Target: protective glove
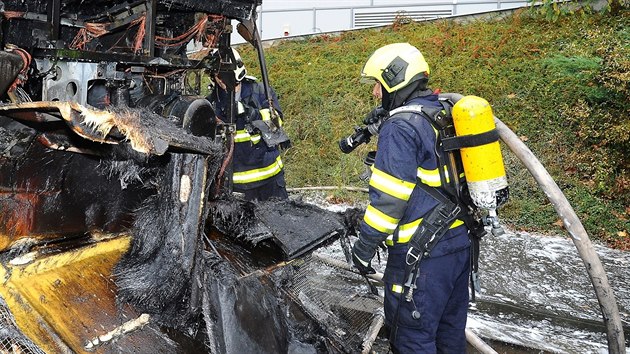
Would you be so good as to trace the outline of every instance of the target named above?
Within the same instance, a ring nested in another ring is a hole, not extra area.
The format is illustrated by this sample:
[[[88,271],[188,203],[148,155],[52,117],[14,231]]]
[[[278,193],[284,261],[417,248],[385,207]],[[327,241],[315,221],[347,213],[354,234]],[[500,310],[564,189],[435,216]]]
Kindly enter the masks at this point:
[[[352,260],[354,265],[357,269],[362,275],[372,274],[376,273],[375,269],[371,266],[371,261],[374,256],[376,252],[376,249],[371,247],[359,239],[354,244],[352,250]]]
[[[358,232],[360,223],[363,219],[365,213],[365,209],[356,207],[354,208],[347,208],[343,214],[343,219],[344,225],[349,234],[353,235],[358,236]]]
[[[377,122],[383,118],[388,116],[389,112],[381,106],[378,106],[375,108],[366,115],[363,121],[364,125],[369,125]]]
[[[252,122],[254,120],[259,119],[257,116],[257,112],[258,112],[257,108],[251,106],[247,104],[245,104],[239,101],[238,103],[237,101],[237,115],[242,116],[244,119],[246,123]]]

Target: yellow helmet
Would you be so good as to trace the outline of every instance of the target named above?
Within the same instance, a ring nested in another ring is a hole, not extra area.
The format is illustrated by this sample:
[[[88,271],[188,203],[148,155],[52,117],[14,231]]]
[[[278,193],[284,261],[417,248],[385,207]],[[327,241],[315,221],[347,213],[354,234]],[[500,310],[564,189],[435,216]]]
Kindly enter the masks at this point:
[[[394,43],[382,47],[376,50],[369,58],[362,69],[361,76],[363,78],[378,80],[386,91],[390,93],[398,90],[421,78],[428,77],[430,71],[429,67],[420,51],[416,48],[408,43]]]

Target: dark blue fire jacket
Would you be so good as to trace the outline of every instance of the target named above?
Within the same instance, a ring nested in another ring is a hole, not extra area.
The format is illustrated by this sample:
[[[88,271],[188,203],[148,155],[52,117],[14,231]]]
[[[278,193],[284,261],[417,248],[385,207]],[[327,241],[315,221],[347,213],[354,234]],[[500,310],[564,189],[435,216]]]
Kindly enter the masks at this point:
[[[233,182],[235,191],[243,191],[259,187],[269,182],[274,178],[282,176],[283,172],[283,166],[278,149],[269,147],[265,143],[258,132],[253,130],[252,126],[248,123],[254,120],[270,119],[269,103],[265,94],[263,84],[247,76],[241,83],[240,101],[243,105],[239,108],[235,107],[235,112],[242,111],[235,115],[236,132],[233,162]],[[214,91],[206,98],[214,105],[217,115],[221,120],[226,121],[226,113],[229,100],[226,92],[216,85]],[[282,112],[275,91],[270,87],[271,94],[275,110],[282,118]]]
[[[465,353],[465,339],[464,332],[468,302],[469,246],[468,230],[461,220],[454,221],[448,230],[426,259],[422,260],[413,295],[413,302],[408,302],[403,299],[407,274],[406,257],[409,241],[427,213],[439,203],[417,184],[422,183],[441,190],[441,182],[438,170],[438,162],[435,147],[437,133],[427,119],[416,113],[397,113],[393,110],[390,117],[382,125],[379,132],[377,151],[369,184],[370,202],[360,226],[360,240],[374,249],[384,240],[388,248],[388,259],[383,280],[386,284],[385,297],[385,315],[387,323],[397,333],[390,343],[395,353],[421,352],[434,353],[437,347],[444,352]],[[418,105],[441,107],[436,94],[410,100],[405,106]],[[415,317],[411,314],[415,312],[420,313]]]
[[[375,245],[385,241],[389,247],[404,248],[426,214],[439,202],[415,184],[422,183],[440,189],[441,183],[438,170],[438,160],[435,151],[436,133],[432,126],[424,117],[414,113],[400,113],[393,115],[383,123],[379,131],[377,152],[369,185],[370,203],[367,208],[363,221],[360,226],[361,239],[369,245]],[[457,237],[467,234],[465,227],[457,228],[464,223],[457,219],[443,238],[433,250],[432,255],[436,257],[445,254],[456,252],[469,246],[468,237]],[[410,100],[406,105],[423,105],[435,107],[443,107],[437,100],[437,94]]]

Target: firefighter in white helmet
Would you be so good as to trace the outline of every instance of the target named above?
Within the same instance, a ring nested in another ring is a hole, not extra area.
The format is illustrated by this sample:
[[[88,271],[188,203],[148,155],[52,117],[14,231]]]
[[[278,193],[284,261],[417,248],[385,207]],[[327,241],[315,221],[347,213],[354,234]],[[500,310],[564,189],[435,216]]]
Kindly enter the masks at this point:
[[[378,133],[377,151],[369,184],[369,204],[359,227],[359,238],[353,245],[353,262],[362,274],[375,273],[370,263],[378,247],[384,242],[388,247],[388,258],[383,280],[386,286],[384,303],[387,326],[390,330],[390,343],[394,353],[466,353],[465,329],[469,296],[468,283],[470,261],[468,229],[455,213],[439,213],[443,204],[434,194],[445,195],[439,173],[440,166],[436,152],[436,133],[431,124],[420,112],[412,112],[409,107],[441,109],[438,95],[427,87],[430,71],[429,66],[418,49],[407,43],[395,43],[380,48],[369,57],[361,73],[362,78],[374,84],[373,95],[381,99],[382,108],[389,113],[383,120]],[[414,254],[412,236],[427,234],[426,229],[441,229],[441,235],[424,240],[430,248],[421,254]],[[419,265],[416,273],[408,264]]]
[[[233,161],[233,191],[244,193],[245,200],[267,200],[271,198],[282,199],[288,198],[284,177],[283,164],[277,147],[269,147],[261,137],[260,132],[251,126],[251,122],[257,120],[265,120],[271,117],[272,108],[281,119],[282,113],[275,91],[270,87],[270,91],[274,107],[270,107],[262,84],[253,77],[247,75],[247,71],[239,53],[233,48],[230,60],[231,70],[220,70],[213,75],[215,85],[207,99],[212,103],[216,110],[216,114],[221,120],[226,121],[227,108],[229,101],[226,84],[230,82],[234,86],[236,107],[234,107],[235,113],[236,134]]]

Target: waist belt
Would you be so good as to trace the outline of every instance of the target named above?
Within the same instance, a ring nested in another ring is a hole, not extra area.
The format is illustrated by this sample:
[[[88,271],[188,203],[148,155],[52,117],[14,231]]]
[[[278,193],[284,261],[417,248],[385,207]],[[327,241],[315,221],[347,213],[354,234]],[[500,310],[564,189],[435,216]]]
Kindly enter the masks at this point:
[[[385,241],[386,246],[393,246],[397,244],[405,244],[409,243],[413,235],[419,226],[420,228],[424,219],[421,218],[413,222],[402,225],[399,228],[396,235],[390,235]],[[452,229],[456,228],[465,224],[463,220],[457,218],[447,229]]]

